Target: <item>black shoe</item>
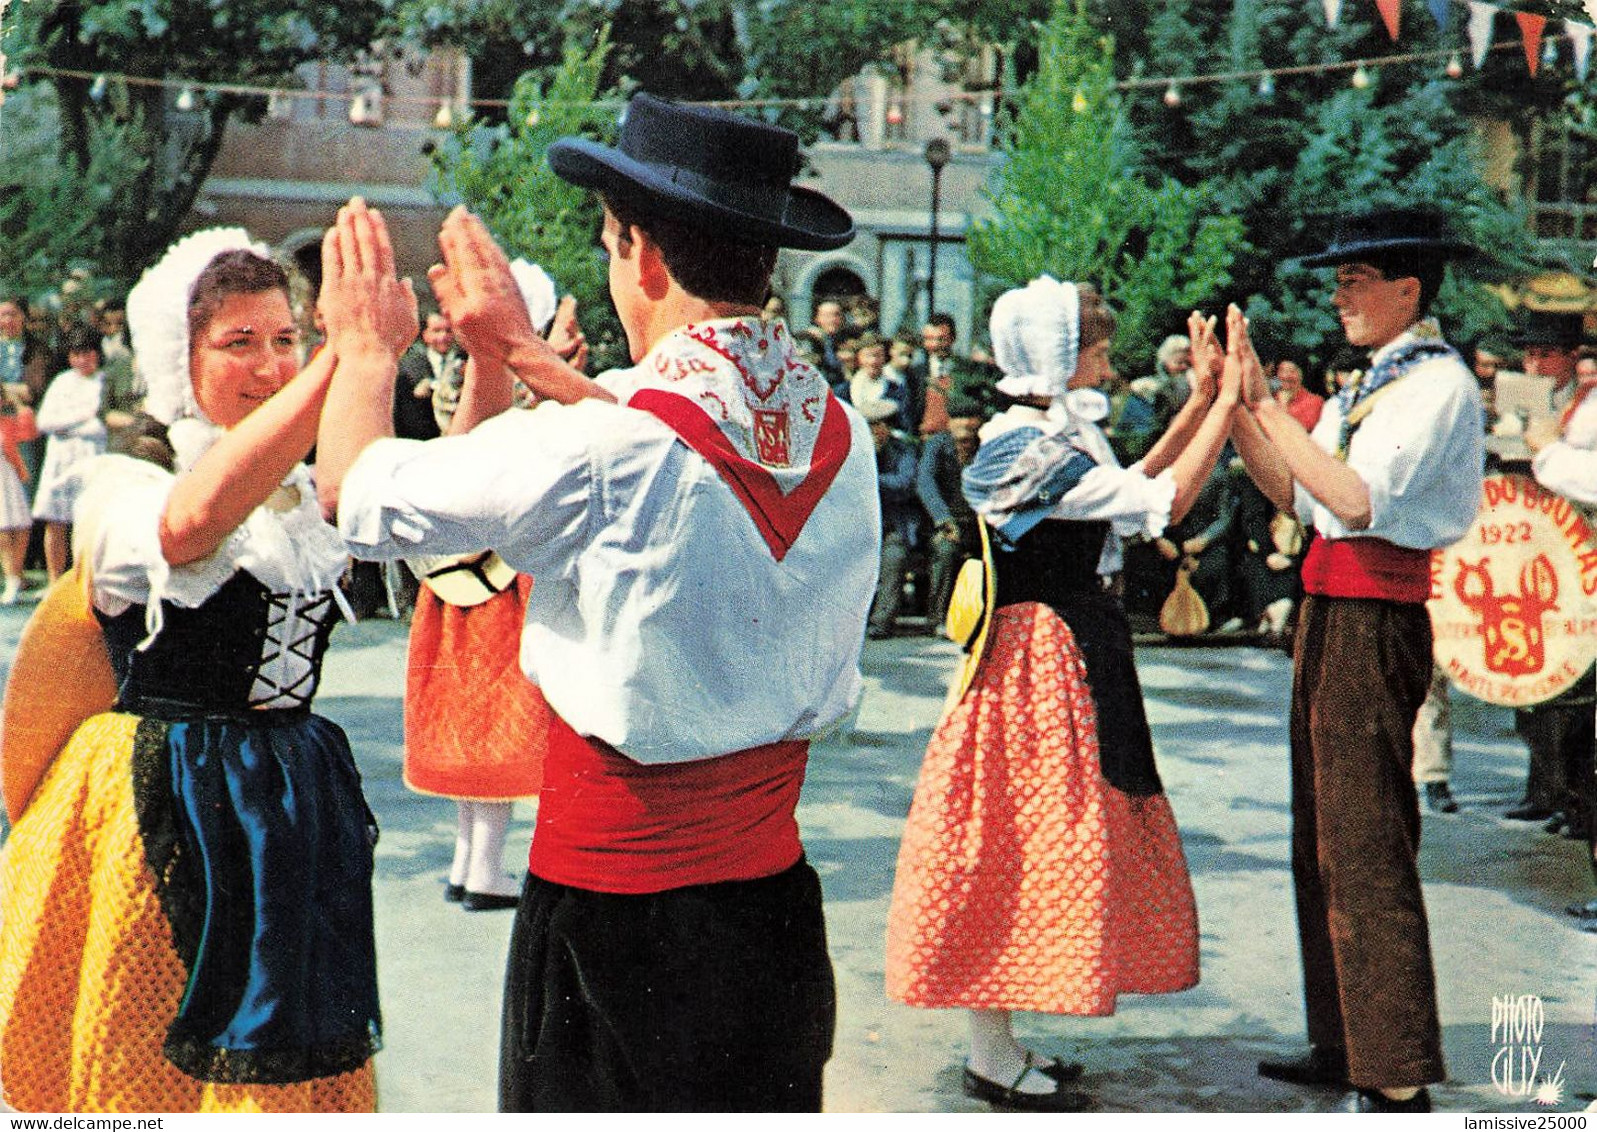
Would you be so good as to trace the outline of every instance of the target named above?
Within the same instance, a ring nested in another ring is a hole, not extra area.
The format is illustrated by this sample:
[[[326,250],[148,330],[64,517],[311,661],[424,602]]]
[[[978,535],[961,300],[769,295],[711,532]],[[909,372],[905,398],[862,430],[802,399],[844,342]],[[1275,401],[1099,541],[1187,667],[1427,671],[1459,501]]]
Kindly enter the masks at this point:
[[[1399,1101],[1389,1098],[1378,1090],[1358,1089],[1349,1100],[1348,1111],[1355,1113],[1427,1113],[1432,1111],[1428,1089],[1422,1088],[1415,1095],[1407,1100]]]
[[[1446,781],[1424,783],[1425,798],[1428,808],[1436,812],[1447,814],[1458,812],[1459,806],[1452,794],[1449,785]]]
[[[1056,1080],[1057,1087],[1050,1093],[1018,1092],[1016,1088],[1027,1074],[1035,1069],[1040,1075],[1052,1077],[1043,1067],[1032,1065],[1029,1053],[1026,1064],[1011,1086],[1007,1087],[978,1075],[967,1066],[963,1071],[962,1088],[965,1095],[987,1103],[996,1109],[1039,1112],[1080,1112],[1090,1106],[1091,1099],[1087,1094],[1067,1089],[1063,1083]]]
[[[1312,1045],[1306,1055],[1287,1061],[1261,1061],[1258,1066],[1259,1075],[1271,1079],[1297,1085],[1343,1088],[1349,1087],[1345,1050]]]
[[[1560,831],[1560,835],[1566,840],[1587,841],[1591,839],[1589,826],[1576,822],[1566,822]]]
[[[464,909],[469,912],[512,909],[518,907],[520,896],[479,893],[466,891],[461,902]]]
[[[1077,1062],[1066,1062],[1054,1057],[1047,1064],[1035,1064],[1030,1067],[1062,1084],[1067,1084],[1078,1080],[1084,1074],[1084,1066]]]
[[[450,883],[446,885],[444,898],[447,902],[456,903],[462,902],[466,893],[464,886]]]
[[[1597,934],[1597,915],[1584,917],[1580,920],[1578,925],[1579,929],[1585,932]]]
[[[1551,809],[1527,801],[1523,801],[1514,807],[1506,811],[1503,816],[1508,819],[1522,821],[1545,821],[1555,812]]]
[[[1543,825],[1544,832],[1555,834],[1561,833],[1568,819],[1563,810],[1554,810]]]
[[[1582,903],[1577,903],[1567,906],[1565,910],[1568,915],[1583,919],[1597,917],[1597,899]]]

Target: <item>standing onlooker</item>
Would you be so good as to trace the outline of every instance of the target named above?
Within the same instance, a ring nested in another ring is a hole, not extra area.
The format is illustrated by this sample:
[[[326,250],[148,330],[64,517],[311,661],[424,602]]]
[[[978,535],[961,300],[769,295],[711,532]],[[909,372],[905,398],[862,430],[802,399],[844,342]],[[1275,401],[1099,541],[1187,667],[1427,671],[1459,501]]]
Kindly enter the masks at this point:
[[[433,412],[434,391],[442,375],[450,368],[459,368],[460,361],[454,348],[452,332],[448,317],[437,311],[429,311],[425,317],[420,337],[401,356],[395,390],[393,423],[395,435],[402,438],[422,440],[435,438],[440,435],[440,426]]]
[[[1597,741],[1594,705],[1597,701],[1597,672],[1590,671],[1561,696],[1519,714],[1524,724],[1521,733],[1534,744],[1531,754],[1557,763],[1557,775],[1563,785],[1558,804],[1563,813],[1562,832],[1571,839],[1593,839],[1594,835],[1594,750]],[[1574,364],[1571,394],[1553,427],[1528,430],[1525,441],[1533,453],[1532,471],[1539,484],[1577,504],[1590,519],[1597,515],[1597,496],[1597,359],[1582,352]]]
[[[960,400],[977,403],[982,419],[989,417],[997,403],[994,372],[990,365],[955,355],[956,325],[951,315],[939,311],[929,318],[922,332],[924,360],[910,370],[911,411],[919,404],[919,433],[923,438],[947,430],[951,414],[949,403]]]
[[[907,404],[909,396],[907,382],[902,374],[887,367],[887,350],[885,342],[874,332],[868,331],[855,340],[855,371],[850,383],[850,401],[857,406],[880,400],[890,401],[898,410],[890,420],[891,429],[908,433],[912,427]]]
[[[1273,372],[1276,400],[1308,431],[1312,431],[1317,423],[1325,398],[1305,388],[1303,367],[1295,360],[1290,358],[1282,358],[1274,365]]]
[[[1514,820],[1549,821],[1550,831],[1571,825],[1571,836],[1584,837],[1586,830],[1579,816],[1583,784],[1568,777],[1567,768],[1578,763],[1580,754],[1569,749],[1571,743],[1580,741],[1580,731],[1571,729],[1571,713],[1580,708],[1589,718],[1593,694],[1590,675],[1552,701],[1515,711],[1515,728],[1528,747],[1527,779],[1523,798],[1504,815]],[[1531,414],[1524,434],[1528,450],[1536,440],[1557,438],[1587,398],[1575,399],[1581,388],[1576,379],[1577,362],[1584,339],[1582,316],[1532,311],[1516,342],[1524,349],[1524,370],[1527,377],[1544,379],[1539,387],[1534,387],[1526,407]]]
[[[1433,664],[1430,684],[1413,729],[1414,762],[1413,777],[1416,784],[1422,787],[1427,807],[1437,813],[1455,813],[1460,808],[1450,789],[1453,760],[1450,685],[1445,669]]]
[[[23,587],[25,563],[32,523],[32,516],[25,487],[30,474],[21,455],[20,444],[35,439],[38,434],[33,410],[25,404],[10,382],[0,385],[0,443],[3,447],[3,457],[0,461],[0,566],[4,572],[4,588],[0,592],[0,605],[16,604]]]
[[[898,407],[892,401],[876,400],[857,406],[869,425],[875,448],[882,522],[882,540],[878,584],[868,623],[867,636],[874,640],[892,637],[902,599],[905,571],[909,554],[918,541],[921,512],[917,494],[917,456],[911,445],[892,432],[890,422],[898,414]]]
[[[105,452],[109,426],[122,427],[133,422],[130,414],[119,410],[113,419],[103,409],[104,386],[100,366],[99,335],[84,325],[73,330],[66,340],[70,368],[57,375],[48,387],[37,414],[37,427],[48,439],[33,506],[34,518],[43,521],[46,564],[51,580],[58,578],[68,567],[70,533],[74,507],[82,486],[82,474],[88,462]]]
[[[795,338],[795,343],[822,374],[834,393],[846,401],[848,397],[848,375],[838,352],[844,328],[844,313],[842,304],[837,299],[824,299],[815,305],[811,325]]]
[[[1428,209],[1385,209],[1341,218],[1331,246],[1301,261],[1307,267],[1335,267],[1333,301],[1349,344],[1374,350],[1370,373],[1327,404],[1311,436],[1271,395],[1234,306],[1228,324],[1245,339],[1247,412],[1236,414],[1232,435],[1254,481],[1279,507],[1290,508],[1318,533],[1303,566],[1305,597],[1297,628],[1291,713],[1292,849],[1309,1051],[1298,1059],[1261,1062],[1260,1074],[1292,1083],[1356,1088],[1355,1111],[1430,1111],[1428,1085],[1446,1079],[1427,919],[1417,860],[1422,825],[1413,778],[1413,727],[1432,676],[1432,631],[1427,609],[1432,551],[1460,539],[1477,517],[1485,456],[1477,382],[1427,315],[1457,244],[1445,237],[1441,212]]]
[[[947,430],[925,439],[917,468],[917,494],[934,527],[930,552],[930,571],[927,619],[934,633],[942,633],[957,572],[964,560],[980,555],[979,521],[962,491],[962,473],[978,451],[981,420],[973,415],[963,415],[975,406],[957,402]]]
[[[1152,384],[1157,430],[1162,431],[1187,400],[1192,366],[1192,350],[1190,338],[1176,333],[1164,339],[1156,353],[1156,368]]]

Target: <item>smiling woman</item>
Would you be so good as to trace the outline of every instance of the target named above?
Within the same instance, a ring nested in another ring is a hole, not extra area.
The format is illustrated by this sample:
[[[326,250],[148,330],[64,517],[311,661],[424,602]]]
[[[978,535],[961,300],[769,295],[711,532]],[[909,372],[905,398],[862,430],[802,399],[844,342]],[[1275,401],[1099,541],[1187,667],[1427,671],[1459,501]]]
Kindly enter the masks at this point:
[[[195,397],[204,413],[223,428],[235,425],[282,388],[299,371],[298,335],[286,289],[286,278],[275,264],[252,255],[241,257],[230,252],[214,261],[199,281],[190,307],[191,369]],[[256,280],[265,285],[255,290],[241,289]]]
[[[115,708],[83,720],[26,797],[5,796],[15,822],[0,870],[0,1044],[6,1102],[25,1111],[359,1111],[375,1106],[371,1057],[380,1045],[370,886],[375,829],[344,732],[309,710],[338,606],[337,583],[346,561],[341,540],[322,520],[306,457],[335,367],[393,363],[416,333],[414,299],[394,285],[342,277],[324,311],[329,327],[370,346],[325,349],[301,372],[285,274],[241,229],[215,229],[180,241],[129,295],[129,324],[150,390],[150,411],[169,424],[177,475],[122,457],[104,457],[79,506],[80,562],[116,685]],[[387,240],[374,213],[359,254],[379,260]],[[5,706],[31,709],[14,678]],[[64,695],[41,682],[33,698]]]

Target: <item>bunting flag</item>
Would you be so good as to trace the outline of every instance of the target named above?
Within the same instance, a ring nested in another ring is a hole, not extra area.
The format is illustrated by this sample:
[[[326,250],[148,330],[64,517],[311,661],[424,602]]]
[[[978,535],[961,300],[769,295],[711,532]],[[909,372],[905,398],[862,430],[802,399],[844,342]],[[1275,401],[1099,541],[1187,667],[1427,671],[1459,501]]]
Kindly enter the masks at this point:
[[[1532,77],[1536,75],[1540,59],[1542,33],[1547,21],[1546,16],[1521,11],[1514,13],[1523,35],[1524,46],[1529,72]]]
[[[1427,0],[1428,8],[1441,31],[1446,32],[1448,28],[1450,12],[1452,5],[1451,0]],[[1597,0],[1592,1],[1597,4]]]
[[[1592,26],[1573,21],[1565,21],[1564,28],[1572,44],[1576,72],[1578,80],[1584,82],[1587,76],[1590,52],[1594,30]]]
[[[1328,27],[1334,29],[1338,26],[1341,8],[1341,0],[1323,0],[1323,4]],[[1590,4],[1597,5],[1597,0],[1586,0]]]
[[[1376,0],[1376,3],[1391,38],[1395,42],[1399,36],[1401,9],[1401,0]]]
[[[1478,70],[1482,67],[1492,42],[1493,30],[1497,9],[1493,6],[1480,0],[1470,0],[1469,5],[1468,35],[1470,41],[1473,66]]]

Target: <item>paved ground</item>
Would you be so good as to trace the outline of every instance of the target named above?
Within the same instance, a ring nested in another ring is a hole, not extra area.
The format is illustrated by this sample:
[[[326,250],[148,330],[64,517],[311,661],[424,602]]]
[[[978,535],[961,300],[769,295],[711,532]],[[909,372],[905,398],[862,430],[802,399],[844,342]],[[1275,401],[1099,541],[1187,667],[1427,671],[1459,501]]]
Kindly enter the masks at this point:
[[[1107,1111],[1318,1111],[1334,1108],[1341,1098],[1266,1082],[1253,1072],[1258,1057],[1296,1051],[1302,1031],[1287,835],[1285,711],[1289,665],[1282,653],[1257,649],[1140,647],[1139,663],[1163,774],[1189,853],[1202,924],[1202,984],[1183,995],[1125,999],[1118,1016],[1094,1020],[1025,1015],[1019,1027],[1037,1045],[1087,1062],[1086,1087]],[[1493,1084],[1519,1089],[1533,1056],[1538,1079],[1562,1072],[1563,1110],[1583,1107],[1597,1084],[1597,1025],[1592,959],[1597,937],[1580,934],[1561,908],[1592,893],[1579,847],[1496,816],[1518,796],[1525,760],[1506,711],[1464,700],[1456,704],[1459,815],[1427,816],[1423,857],[1451,1082],[1434,1091],[1438,1107],[1456,1111],[1548,1111]],[[376,620],[339,630],[320,707],[349,730],[382,831],[375,891],[387,1046],[379,1058],[381,1105],[386,1111],[491,1111],[495,1104],[498,1004],[510,913],[467,914],[442,900],[443,875],[452,850],[453,807],[408,793],[400,783],[400,691],[404,627]],[[909,637],[871,644],[866,659],[868,690],[851,738],[815,750],[799,813],[808,851],[823,878],[840,1001],[836,1053],[828,1071],[827,1106],[835,1111],[981,1111],[958,1091],[964,1022],[956,1012],[913,1010],[884,1000],[883,934],[899,836],[954,653],[947,642]],[[1494,996],[1539,995],[1546,1017],[1539,1039],[1505,1046],[1492,1032]],[[0,609],[0,658],[8,657],[25,613]],[[513,868],[530,832],[532,809],[519,807],[507,861]]]

